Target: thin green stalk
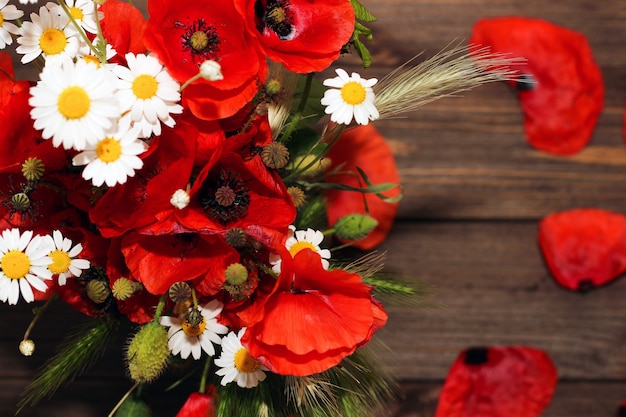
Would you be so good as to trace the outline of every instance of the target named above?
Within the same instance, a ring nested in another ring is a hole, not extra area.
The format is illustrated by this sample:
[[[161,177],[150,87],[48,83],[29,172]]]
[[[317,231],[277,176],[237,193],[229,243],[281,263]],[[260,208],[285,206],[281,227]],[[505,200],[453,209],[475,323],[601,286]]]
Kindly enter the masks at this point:
[[[208,355],[204,365],[202,376],[200,381],[199,390],[200,393],[205,393],[207,383],[208,375],[212,362],[212,357]]]
[[[304,87],[298,108],[296,112],[292,117],[284,132],[282,133],[280,141],[287,141],[291,136],[295,130],[297,126],[302,119],[303,113],[310,94],[313,78],[314,73],[309,73],[306,77]]]

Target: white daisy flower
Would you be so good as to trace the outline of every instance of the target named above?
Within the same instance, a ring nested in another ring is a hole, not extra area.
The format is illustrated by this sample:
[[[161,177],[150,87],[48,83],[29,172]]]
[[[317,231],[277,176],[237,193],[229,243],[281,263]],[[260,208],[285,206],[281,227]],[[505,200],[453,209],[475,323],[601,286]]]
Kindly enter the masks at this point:
[[[173,355],[180,355],[182,359],[186,359],[191,354],[195,360],[200,359],[203,350],[210,356],[214,356],[216,352],[213,344],[221,344],[220,334],[225,334],[229,331],[227,327],[217,322],[216,317],[222,312],[223,304],[217,300],[213,300],[202,306],[200,306],[196,309],[191,308],[182,318],[167,316],[160,317],[160,324],[169,328],[168,333],[168,345]]]
[[[96,21],[96,14],[94,8],[94,0],[64,0],[72,16],[79,25],[86,31],[93,34],[98,34],[98,29]],[[98,12],[99,18],[101,18],[102,13]]]
[[[8,5],[9,0],[0,0],[0,49],[4,49],[8,45],[12,44],[13,41],[12,34],[18,35],[19,31],[18,26],[8,21],[14,20],[22,17],[24,13],[14,5]]]
[[[73,25],[68,25],[69,20],[63,11],[59,12],[59,6],[49,8],[45,6],[40,7],[39,14],[31,13],[31,21],[25,21],[19,29],[19,36],[16,42],[21,45],[15,51],[23,56],[20,61],[25,64],[32,61],[41,55],[45,57],[46,61],[58,62],[62,60],[72,59],[76,57],[79,47],[79,38],[78,33]]]
[[[81,244],[79,243],[72,247],[73,242],[69,239],[64,237],[59,230],[54,230],[52,236],[47,235],[43,238],[48,239],[48,244],[52,249],[48,255],[51,259],[48,269],[54,274],[58,274],[58,284],[61,286],[65,285],[67,278],[80,276],[82,271],[90,268],[90,261],[83,259],[78,259],[77,257],[83,249]]]
[[[34,236],[32,231],[25,231],[22,235],[17,227],[12,229],[5,229],[0,237],[0,301],[7,302],[11,305],[17,304],[20,293],[26,302],[34,302],[34,294],[32,288],[42,292],[46,291],[48,287],[44,281],[52,279],[52,274],[47,267],[52,260],[48,255],[50,248],[47,241],[38,235]]]
[[[26,5],[27,4],[34,4],[38,3],[38,0],[19,0],[20,4]]]
[[[326,249],[321,249],[319,245],[323,242],[324,237],[323,232],[309,228],[306,230],[296,230],[294,225],[289,226],[289,230],[285,245],[293,258],[299,251],[306,249],[310,249],[316,252],[321,256],[323,269],[328,269],[329,265],[329,261],[331,254],[330,250]],[[270,258],[270,262],[273,272],[280,273],[282,262],[280,256],[271,253]]]
[[[138,128],[130,128],[127,119],[122,119],[118,125],[117,131],[102,138],[93,145],[88,145],[84,151],[76,155],[72,160],[73,165],[78,166],[87,165],[81,174],[85,180],[92,180],[93,185],[97,187],[105,183],[108,187],[126,183],[128,177],[133,177],[136,170],[142,169],[143,161],[137,156],[146,151],[147,147],[145,143],[138,139]]]
[[[337,77],[327,79],[322,83],[326,86],[333,88],[326,91],[321,101],[322,105],[326,106],[325,113],[331,115],[331,121],[342,124],[349,125],[354,117],[357,123],[361,125],[367,125],[370,120],[375,120],[379,117],[379,113],[374,104],[375,99],[375,95],[372,88],[378,81],[376,78],[366,79],[361,78],[359,74],[353,72],[350,77],[344,69],[336,69]]]
[[[222,349],[221,355],[213,362],[222,369],[216,370],[216,375],[222,376],[221,385],[225,386],[229,383],[235,381],[240,388],[253,388],[266,379],[266,375],[264,371],[268,371],[268,369],[251,356],[248,351],[241,343],[241,339],[247,328],[242,328],[238,333],[230,332],[227,336],[222,339],[221,349]]]
[[[117,66],[113,70],[120,80],[117,85],[118,90],[116,95],[122,106],[122,112],[128,112],[133,124],[141,129],[140,137],[147,138],[152,134],[161,135],[161,123],[171,127],[176,123],[170,114],[181,114],[183,109],[181,105],[177,104],[182,99],[179,91],[180,87],[177,81],[172,78],[160,62],[154,57],[141,54],[137,55],[129,53],[125,56],[129,67]]]
[[[40,75],[40,81],[30,89],[31,97],[28,102],[32,107],[31,116],[34,120],[34,128],[42,130],[42,138],[47,139],[52,138],[54,147],[62,146],[66,149],[84,150],[87,144],[95,145],[121,116],[118,103],[114,96],[114,87],[111,73],[107,70],[84,60],[79,60],[75,63],[65,62],[61,65],[46,65]]]

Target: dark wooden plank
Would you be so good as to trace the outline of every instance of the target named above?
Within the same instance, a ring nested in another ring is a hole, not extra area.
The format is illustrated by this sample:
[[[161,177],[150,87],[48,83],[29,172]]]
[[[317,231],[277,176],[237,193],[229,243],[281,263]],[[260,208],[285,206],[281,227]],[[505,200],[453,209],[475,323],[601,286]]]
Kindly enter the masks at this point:
[[[545,350],[553,359],[562,378],[590,380],[624,380],[626,373],[626,356],[622,353],[626,341],[626,310],[622,301],[626,295],[626,280],[621,279],[607,287],[596,289],[586,294],[574,293],[558,287],[548,273],[536,243],[536,223],[504,223],[462,222],[458,223],[399,223],[393,231],[393,238],[381,249],[387,251],[387,264],[390,269],[411,279],[433,285],[432,306],[426,309],[393,306],[389,308],[391,318],[389,324],[379,334],[392,350],[387,362],[392,372],[400,378],[413,379],[442,379],[459,352],[466,347],[492,345],[529,345]]]
[[[381,76],[419,52],[424,51],[424,57],[431,56],[450,42],[469,38],[474,23],[482,17],[516,15],[542,18],[578,31],[587,36],[603,74],[606,88],[605,106],[592,140],[586,151],[576,157],[554,158],[533,149],[526,143],[520,109],[514,94],[503,84],[488,85],[464,94],[463,99],[451,98],[432,103],[402,119],[380,121],[377,125],[394,147],[406,195],[399,212],[400,218],[465,219],[521,219],[538,218],[550,212],[577,206],[595,206],[623,212],[626,187],[626,157],[622,135],[626,57],[618,52],[618,40],[626,36],[626,1],[610,1],[599,7],[595,2],[582,0],[563,2],[514,0],[505,2],[495,1],[410,1],[395,0],[383,3],[365,2],[380,21],[374,24],[374,66],[365,73]]]

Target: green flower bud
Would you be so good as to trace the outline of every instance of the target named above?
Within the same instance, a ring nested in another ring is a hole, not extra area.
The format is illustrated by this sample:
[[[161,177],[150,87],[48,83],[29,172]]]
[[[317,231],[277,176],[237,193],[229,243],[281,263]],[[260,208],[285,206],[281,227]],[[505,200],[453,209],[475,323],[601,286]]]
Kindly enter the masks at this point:
[[[359,240],[365,238],[378,224],[377,220],[370,216],[355,213],[344,216],[337,221],[334,226],[336,236],[345,240]]]
[[[132,379],[138,382],[150,382],[157,378],[164,370],[169,360],[170,352],[168,345],[168,339],[167,330],[157,322],[150,322],[142,327],[131,339],[126,352],[126,360],[129,373]]]
[[[112,285],[112,291],[113,297],[117,300],[122,301],[126,300],[132,296],[135,292],[141,289],[141,284],[137,282],[124,277],[122,277],[115,281]]]
[[[111,293],[108,285],[101,281],[97,280],[92,280],[87,283],[86,291],[88,298],[97,304],[104,303],[110,295]]]
[[[242,284],[247,281],[248,276],[248,272],[245,266],[239,263],[233,263],[226,268],[225,275],[226,282],[232,285],[238,285]]]

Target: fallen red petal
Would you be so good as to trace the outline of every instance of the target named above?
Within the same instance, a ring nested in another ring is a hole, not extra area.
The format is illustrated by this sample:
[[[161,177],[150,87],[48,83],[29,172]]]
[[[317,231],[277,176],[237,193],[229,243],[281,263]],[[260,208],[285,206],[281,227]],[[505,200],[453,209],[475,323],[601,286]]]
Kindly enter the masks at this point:
[[[527,140],[534,148],[555,154],[564,155],[574,154],[584,148],[591,138],[604,102],[604,87],[601,72],[594,59],[586,37],[582,34],[543,20],[520,17],[501,17],[481,20],[474,25],[470,43],[481,46],[488,46],[492,52],[510,54],[517,57],[523,57],[527,61],[513,67],[522,77],[532,81],[528,83],[510,82],[517,89],[524,116],[524,123]]]
[[[549,356],[539,349],[519,346],[509,347],[487,347],[471,348],[461,352],[449,370],[439,401],[435,417],[499,417],[504,416],[527,417],[538,417],[551,401],[557,382],[557,371]]]
[[[621,214],[605,210],[592,208],[583,208],[554,213],[546,217],[540,222],[538,239],[544,258],[551,273],[558,283],[568,289],[579,291],[585,291],[609,283],[626,271],[626,216]]]

